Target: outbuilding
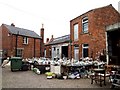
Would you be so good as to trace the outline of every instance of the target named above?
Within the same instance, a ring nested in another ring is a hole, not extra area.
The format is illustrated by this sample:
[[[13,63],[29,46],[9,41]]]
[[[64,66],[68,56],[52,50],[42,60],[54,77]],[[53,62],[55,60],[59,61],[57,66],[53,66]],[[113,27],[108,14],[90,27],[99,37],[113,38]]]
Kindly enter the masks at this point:
[[[106,27],[106,40],[107,38],[106,43],[107,57],[107,64],[111,64],[118,65],[120,64],[120,22],[113,24]]]

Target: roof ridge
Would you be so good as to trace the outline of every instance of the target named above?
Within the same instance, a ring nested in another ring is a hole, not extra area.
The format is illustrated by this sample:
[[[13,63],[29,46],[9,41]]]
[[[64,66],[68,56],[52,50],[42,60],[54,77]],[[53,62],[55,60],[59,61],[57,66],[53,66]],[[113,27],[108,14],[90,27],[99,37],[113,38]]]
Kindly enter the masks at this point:
[[[2,24],[3,25],[8,29],[10,33],[15,34],[17,34],[17,31],[19,31],[19,35],[21,35],[35,38],[41,38],[41,36],[35,32],[35,31],[22,28],[18,27],[10,26],[12,25]]]
[[[66,35],[55,38],[53,39],[62,38],[60,37],[70,36],[70,34],[68,34]]]
[[[35,31],[27,29],[14,26],[9,25],[7,24],[3,24],[11,27],[17,28],[22,30],[22,29],[30,31],[34,31],[33,32]]]

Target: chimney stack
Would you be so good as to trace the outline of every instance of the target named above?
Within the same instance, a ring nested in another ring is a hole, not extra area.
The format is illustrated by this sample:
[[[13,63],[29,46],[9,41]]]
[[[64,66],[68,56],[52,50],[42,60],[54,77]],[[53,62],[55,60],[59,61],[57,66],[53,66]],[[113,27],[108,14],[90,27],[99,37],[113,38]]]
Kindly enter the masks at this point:
[[[42,41],[44,44],[44,32],[43,23],[42,25],[42,29],[41,27],[40,36],[42,37]]]
[[[49,42],[49,38],[47,38],[46,41],[46,43]]]
[[[42,37],[40,49],[40,56],[43,57],[44,55],[44,30],[43,25],[42,23],[42,27],[40,31],[40,36]]]
[[[11,23],[11,26],[15,27],[14,23]]]
[[[51,39],[53,39],[53,35],[52,34]]]
[[[53,41],[54,37],[53,39],[53,35],[51,35],[51,37],[50,41]]]

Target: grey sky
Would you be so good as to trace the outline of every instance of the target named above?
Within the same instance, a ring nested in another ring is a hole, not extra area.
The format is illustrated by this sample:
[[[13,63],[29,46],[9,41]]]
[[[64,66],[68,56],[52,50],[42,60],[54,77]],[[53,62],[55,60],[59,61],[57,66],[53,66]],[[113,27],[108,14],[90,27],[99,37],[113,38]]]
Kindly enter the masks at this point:
[[[114,8],[118,10],[118,3],[120,0],[0,0],[0,12],[1,10],[0,19],[0,24],[4,23],[9,25],[12,23],[14,23],[16,26],[17,27],[23,28],[31,30],[33,30],[37,33],[39,34],[40,28],[42,27],[42,23],[44,24],[45,32],[45,41],[47,37],[50,38],[53,33],[54,37],[57,37],[71,33],[70,32],[70,23],[69,21],[74,18],[92,9],[102,7],[107,5],[112,4]]]

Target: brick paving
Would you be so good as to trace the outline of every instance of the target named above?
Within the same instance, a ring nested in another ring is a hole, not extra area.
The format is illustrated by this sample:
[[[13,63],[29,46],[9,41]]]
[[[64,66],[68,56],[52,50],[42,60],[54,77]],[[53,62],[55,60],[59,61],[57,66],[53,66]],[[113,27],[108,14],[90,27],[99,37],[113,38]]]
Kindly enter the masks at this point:
[[[110,84],[107,79],[106,86],[103,85],[102,87],[98,86],[100,85],[95,83],[93,84],[91,84],[91,80],[89,79],[81,79],[83,78],[77,79],[69,79],[65,80],[61,79],[63,80],[57,79],[47,79],[45,75],[43,74],[38,75],[32,71],[21,71],[11,72],[10,67],[11,66],[8,66],[2,69],[2,88],[110,88]]]

